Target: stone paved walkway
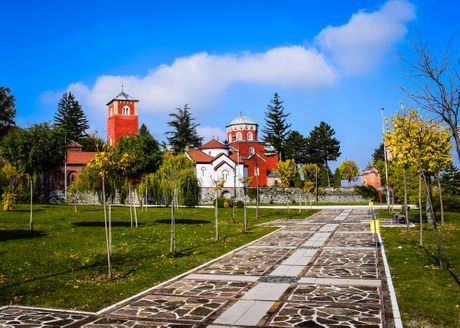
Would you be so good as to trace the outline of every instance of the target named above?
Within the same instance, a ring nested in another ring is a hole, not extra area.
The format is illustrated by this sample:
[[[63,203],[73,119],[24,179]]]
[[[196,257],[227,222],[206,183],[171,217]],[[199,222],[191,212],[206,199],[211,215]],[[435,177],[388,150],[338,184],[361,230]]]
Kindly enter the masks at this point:
[[[153,288],[96,314],[11,306],[0,308],[0,326],[5,327],[154,327],[293,327],[394,327],[386,280],[379,249],[374,246],[373,235],[369,233],[369,219],[365,209],[333,209],[320,212],[305,220],[280,220],[269,222],[264,225],[281,226],[279,230],[225,256],[196,269],[189,274]]]

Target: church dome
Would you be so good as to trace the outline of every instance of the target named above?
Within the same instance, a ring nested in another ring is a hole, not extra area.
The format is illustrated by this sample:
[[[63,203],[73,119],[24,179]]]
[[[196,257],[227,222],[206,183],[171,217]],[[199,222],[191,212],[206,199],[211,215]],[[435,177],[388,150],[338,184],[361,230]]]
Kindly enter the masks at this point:
[[[250,118],[246,116],[245,116],[241,113],[240,115],[230,122],[231,123],[227,125],[227,127],[235,125],[247,124],[256,125],[258,124]]]

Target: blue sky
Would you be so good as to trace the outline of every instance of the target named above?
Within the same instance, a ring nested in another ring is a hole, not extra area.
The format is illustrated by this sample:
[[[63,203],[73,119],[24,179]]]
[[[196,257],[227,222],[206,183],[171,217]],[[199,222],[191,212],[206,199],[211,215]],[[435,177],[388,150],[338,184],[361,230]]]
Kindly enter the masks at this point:
[[[82,104],[91,124],[91,131],[97,130],[100,136],[105,136],[107,112],[104,104],[118,93],[123,82],[126,92],[140,100],[139,109],[140,120],[147,125],[157,139],[164,140],[169,113],[177,107],[189,104],[205,138],[224,135],[225,125],[242,111],[262,125],[267,104],[276,91],[284,101],[292,127],[305,135],[322,120],[333,126],[341,143],[342,155],[339,160],[354,159],[364,169],[381,137],[380,108],[384,106],[386,116],[398,109],[400,100],[408,101],[399,88],[406,83],[397,52],[412,55],[410,41],[415,38],[417,29],[432,45],[442,49],[452,35],[459,32],[458,14],[460,5],[455,1],[402,1],[261,1],[89,1],[48,1],[36,2],[19,0],[2,3],[3,48],[0,54],[0,85],[8,86],[16,97],[17,121],[21,126],[42,121],[51,121],[62,93],[71,90]],[[458,35],[452,49],[458,54]]]

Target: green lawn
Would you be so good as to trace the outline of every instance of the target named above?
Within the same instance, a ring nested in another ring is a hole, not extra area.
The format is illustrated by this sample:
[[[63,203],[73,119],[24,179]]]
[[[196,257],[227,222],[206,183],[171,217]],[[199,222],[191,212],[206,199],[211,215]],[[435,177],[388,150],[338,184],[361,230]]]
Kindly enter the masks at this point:
[[[195,267],[270,232],[275,228],[254,227],[255,224],[288,216],[286,210],[260,209],[260,219],[255,220],[255,210],[248,209],[249,232],[242,233],[243,209],[236,209],[236,220],[231,219],[231,209],[220,209],[220,241],[215,241],[214,209],[180,209],[177,213],[177,254],[174,258],[169,256],[170,209],[150,208],[145,212],[139,211],[139,228],[130,228],[129,208],[123,207],[113,208],[113,268],[115,278],[111,281],[107,279],[107,267],[102,206],[80,206],[75,214],[72,206],[36,205],[34,213],[34,233],[28,233],[28,207],[20,204],[13,213],[0,212],[0,305],[14,304],[77,309],[91,311],[98,310]],[[290,210],[294,218],[306,217],[317,211],[303,211],[299,217],[297,210]]]
[[[411,210],[410,217],[412,222],[416,223],[416,228],[412,228],[407,232],[405,228],[384,228],[382,234],[403,320],[405,327],[460,327],[460,286],[458,280],[460,276],[460,213],[446,213],[446,223],[442,226],[438,225],[443,253],[448,265],[448,270],[440,269],[434,257],[436,251],[434,233],[432,224],[424,223],[424,247],[419,247],[419,239],[418,210]],[[381,213],[385,216],[389,217],[387,213]]]

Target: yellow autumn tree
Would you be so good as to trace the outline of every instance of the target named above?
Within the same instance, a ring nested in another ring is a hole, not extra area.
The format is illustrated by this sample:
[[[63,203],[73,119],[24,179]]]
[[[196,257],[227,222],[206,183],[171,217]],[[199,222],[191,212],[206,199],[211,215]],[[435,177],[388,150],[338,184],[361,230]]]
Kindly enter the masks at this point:
[[[116,165],[115,165],[113,157],[113,152],[109,151],[104,152],[100,152],[95,155],[91,162],[86,165],[91,169],[95,170],[102,181],[102,194],[103,202],[104,222],[106,242],[107,253],[108,263],[108,273],[110,280],[112,277],[112,247],[111,224],[111,220],[107,216],[106,202],[105,185],[105,180],[113,171]]]
[[[280,183],[281,187],[285,189],[290,187],[294,185],[296,177],[297,177],[298,170],[297,165],[293,159],[289,159],[285,161],[279,161],[275,173],[276,176],[280,178]],[[287,203],[289,216],[290,216],[289,199],[287,199]]]
[[[423,178],[427,194],[428,204],[433,220],[433,226],[435,234],[438,253],[438,262],[442,268],[444,265],[436,222],[432,204],[431,189],[431,176],[435,176],[447,165],[452,161],[450,150],[453,146],[450,142],[451,136],[449,132],[445,128],[435,121],[421,117],[417,111],[413,109],[409,109],[392,117],[391,126],[386,135],[385,141],[393,157],[392,161],[406,169],[410,166],[415,166],[420,172],[420,176]],[[420,242],[422,245],[422,220],[420,223]],[[407,204],[407,191],[405,191],[405,204]],[[407,189],[407,184],[405,179],[405,186]],[[407,216],[407,205],[406,207],[406,218]],[[419,188],[419,198],[420,196],[420,186]]]

